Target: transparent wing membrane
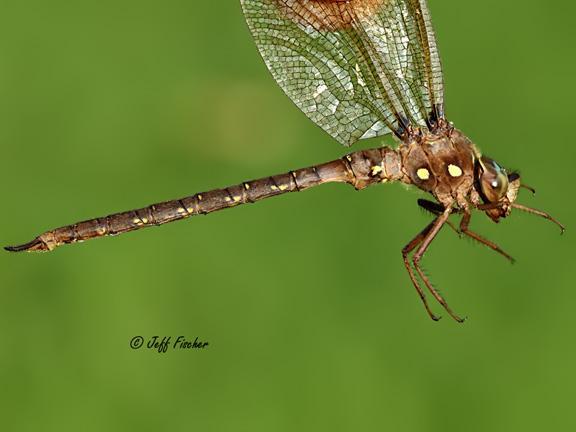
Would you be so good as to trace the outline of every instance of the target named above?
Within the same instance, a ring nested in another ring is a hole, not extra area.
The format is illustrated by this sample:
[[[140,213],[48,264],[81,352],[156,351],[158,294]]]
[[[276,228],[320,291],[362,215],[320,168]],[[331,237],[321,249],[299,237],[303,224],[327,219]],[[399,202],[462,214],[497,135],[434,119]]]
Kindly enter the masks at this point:
[[[286,93],[306,115],[341,143],[348,146],[360,139],[401,131],[409,125],[427,128],[431,120],[443,116],[443,86],[441,65],[425,0],[241,0],[246,19],[262,56],[275,79]]]

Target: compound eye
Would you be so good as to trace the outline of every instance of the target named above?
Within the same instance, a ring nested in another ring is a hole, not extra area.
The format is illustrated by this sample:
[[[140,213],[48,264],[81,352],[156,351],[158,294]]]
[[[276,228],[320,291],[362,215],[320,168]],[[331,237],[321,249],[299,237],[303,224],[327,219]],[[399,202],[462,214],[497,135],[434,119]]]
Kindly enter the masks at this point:
[[[479,179],[481,188],[484,195],[489,202],[498,202],[507,192],[509,183],[507,174],[505,169],[501,167],[494,161],[486,157],[482,157],[481,162],[480,178]]]

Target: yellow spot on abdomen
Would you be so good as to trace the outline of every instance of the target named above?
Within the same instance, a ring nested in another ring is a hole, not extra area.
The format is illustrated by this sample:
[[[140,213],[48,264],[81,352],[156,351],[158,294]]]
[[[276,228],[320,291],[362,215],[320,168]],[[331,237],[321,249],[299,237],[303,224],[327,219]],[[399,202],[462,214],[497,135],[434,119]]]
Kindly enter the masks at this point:
[[[463,172],[461,168],[458,166],[453,164],[449,164],[448,167],[448,173],[453,177],[458,177],[462,176]]]
[[[428,180],[430,177],[430,173],[428,169],[424,168],[419,168],[416,173],[417,177],[421,180]]]

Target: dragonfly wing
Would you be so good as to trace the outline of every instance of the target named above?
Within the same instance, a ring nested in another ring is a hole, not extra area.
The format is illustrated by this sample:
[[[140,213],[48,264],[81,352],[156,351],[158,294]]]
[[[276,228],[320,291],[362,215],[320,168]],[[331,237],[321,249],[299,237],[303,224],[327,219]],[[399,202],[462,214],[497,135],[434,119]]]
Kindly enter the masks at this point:
[[[427,6],[425,0],[241,0],[246,19],[261,54],[273,76],[285,92],[305,114],[342,144],[348,146],[360,139],[392,133],[400,134],[403,129],[410,125],[426,128],[436,119],[443,116],[443,86],[441,66]]]

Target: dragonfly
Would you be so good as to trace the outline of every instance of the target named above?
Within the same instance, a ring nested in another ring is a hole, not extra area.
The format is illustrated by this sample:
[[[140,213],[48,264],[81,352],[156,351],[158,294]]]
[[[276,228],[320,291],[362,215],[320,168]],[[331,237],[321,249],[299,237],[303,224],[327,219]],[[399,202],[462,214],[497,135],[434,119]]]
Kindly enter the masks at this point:
[[[439,231],[447,224],[460,235],[469,237],[512,261],[512,257],[491,241],[469,229],[473,210],[484,212],[494,223],[510,215],[512,209],[521,210],[544,218],[557,224],[563,233],[565,227],[546,212],[525,206],[516,202],[520,189],[534,190],[522,183],[518,172],[509,172],[494,160],[482,154],[477,146],[446,118],[442,66],[426,0],[240,0],[246,21],[261,55],[273,77],[289,98],[314,122],[346,148],[360,140],[391,135],[398,144],[353,152],[332,161],[185,197],[68,225],[45,232],[26,244],[5,247],[9,251],[51,251],[62,245],[99,237],[110,236],[212,212],[332,182],[348,183],[358,190],[380,183],[399,182],[416,187],[432,196],[434,200],[419,199],[418,204],[433,215],[431,222],[403,247],[402,257],[405,268],[430,318],[439,320],[426,299],[429,294],[458,322],[464,321],[451,308],[420,267],[422,258]],[[451,215],[461,215],[459,226],[448,220]]]

